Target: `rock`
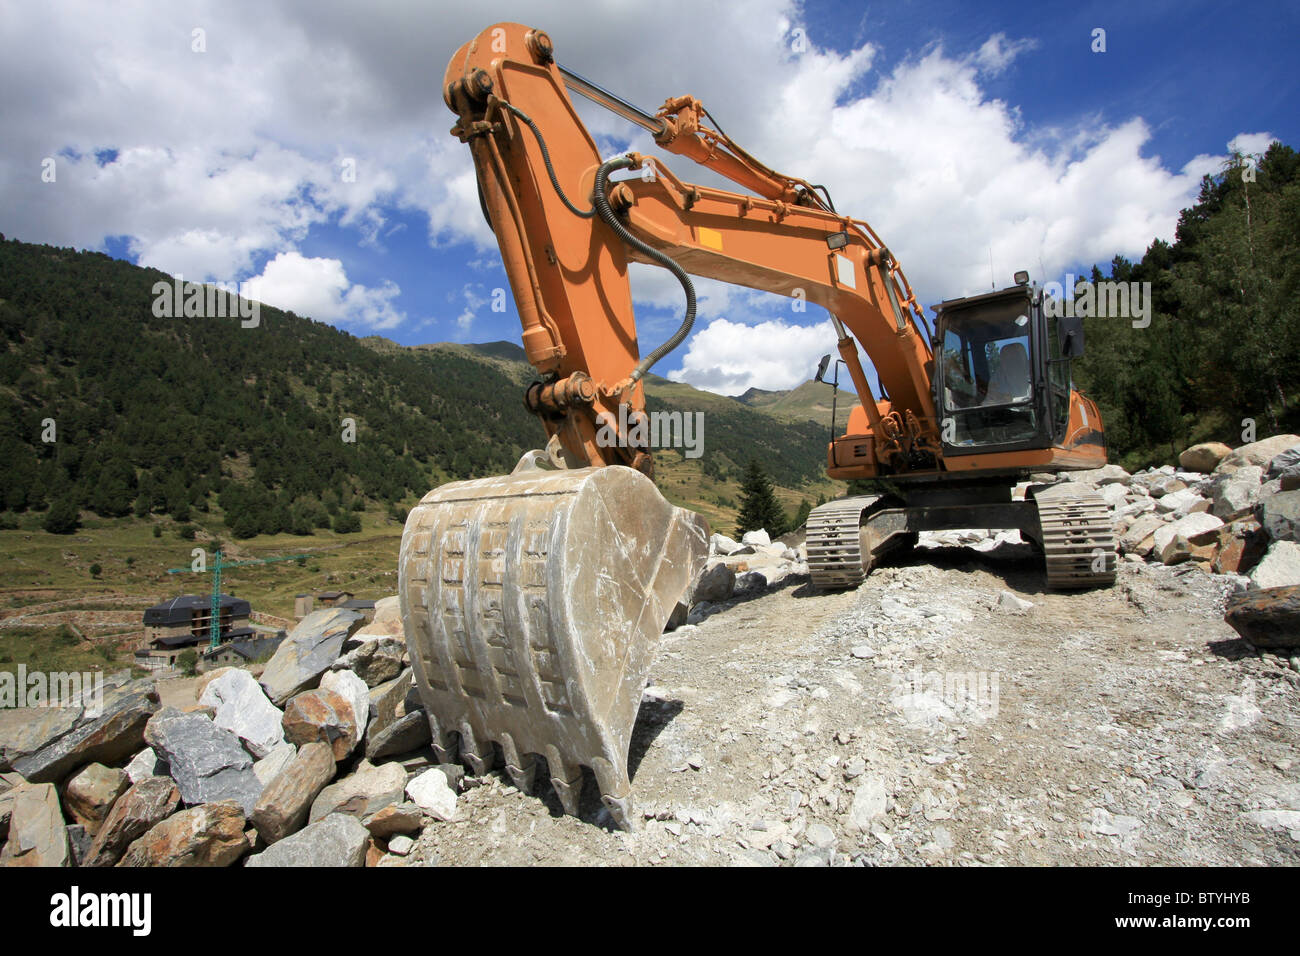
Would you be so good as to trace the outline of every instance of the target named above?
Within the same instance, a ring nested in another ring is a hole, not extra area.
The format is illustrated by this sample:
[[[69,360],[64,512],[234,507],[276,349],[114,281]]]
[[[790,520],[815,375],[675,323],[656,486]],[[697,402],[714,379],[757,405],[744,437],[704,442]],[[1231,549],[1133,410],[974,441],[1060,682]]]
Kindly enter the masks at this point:
[[[1218,552],[1213,564],[1213,571],[1218,574],[1240,574],[1250,570],[1262,557],[1265,552],[1267,542],[1259,522],[1251,518],[1235,520],[1219,530]]]
[[[31,756],[73,730],[81,717],[82,709],[73,707],[26,707],[22,708],[0,707],[0,772],[9,771],[15,762]]]
[[[736,573],[725,564],[720,563],[706,567],[694,587],[688,599],[684,603],[691,607],[701,602],[717,603],[731,598],[736,586]]]
[[[80,767],[93,762],[112,765],[124,762],[143,747],[145,726],[158,708],[158,696],[152,680],[144,679],[128,683],[119,688],[105,691],[103,713],[91,719],[82,713],[74,728],[31,755],[14,761],[13,768],[31,783],[59,782]]]
[[[297,752],[297,748],[292,744],[286,741],[282,741],[265,757],[255,762],[253,768],[255,775],[264,787],[268,785],[290,764]]]
[[[1223,526],[1222,520],[1212,515],[1204,513],[1192,513],[1157,530],[1153,536],[1155,551],[1163,563],[1167,565],[1188,559],[1196,546],[1217,542],[1219,528]]]
[[[215,707],[214,725],[235,734],[254,758],[263,758],[277,746],[284,743],[282,724],[283,713],[268,700],[258,683],[249,672],[239,669],[232,669],[208,683],[198,701],[201,706]]]
[[[263,792],[249,818],[261,838],[268,844],[274,844],[300,829],[307,820],[313,802],[334,776],[336,767],[333,752],[328,744],[317,742],[306,744]]]
[[[1068,476],[1069,481],[1094,485],[1099,487],[1109,484],[1127,482],[1130,477],[1129,473],[1119,465],[1113,464],[1106,464],[1103,468],[1072,472]]]
[[[1120,536],[1119,541],[1120,550],[1125,553],[1133,553],[1145,555],[1150,553],[1154,546],[1154,533],[1165,525],[1165,520],[1158,516],[1151,514],[1145,514],[1136,518]]]
[[[1300,541],[1300,490],[1279,492],[1262,498],[1256,514],[1269,538],[1275,541]]]
[[[715,533],[710,537],[710,553],[721,555],[730,555],[740,550],[742,545],[727,536]]]
[[[872,821],[884,815],[887,809],[888,799],[888,791],[882,779],[874,775],[864,776],[854,796],[848,815],[849,827],[863,833],[869,832]]]
[[[862,660],[869,659],[877,655],[874,648],[869,645],[862,644],[851,647],[850,653],[853,658]]]
[[[160,822],[131,844],[117,865],[121,867],[217,867],[231,865],[248,851],[249,845],[244,832],[245,814],[236,801],[222,801],[203,804],[180,812]]]
[[[117,798],[130,787],[130,780],[123,771],[106,767],[101,764],[90,764],[74,775],[65,786],[64,803],[71,816],[84,827],[91,838],[95,835]]]
[[[1125,505],[1128,499],[1128,492],[1126,486],[1120,483],[1112,483],[1101,486],[1098,493],[1103,500],[1114,510]]]
[[[1228,445],[1218,442],[1208,442],[1194,445],[1182,452],[1179,456],[1179,464],[1183,469],[1194,472],[1207,473],[1211,472],[1225,456],[1231,453],[1232,449]]]
[[[1253,590],[1231,596],[1228,601],[1224,620],[1244,638],[1256,646],[1270,648],[1300,648],[1300,586],[1293,585]]]
[[[145,739],[168,763],[170,774],[179,787],[182,799],[188,806],[233,800],[250,813],[262,791],[262,785],[253,770],[253,761],[234,734],[215,726],[210,718],[200,713],[187,713],[168,707],[157,713],[149,722],[145,730]]]
[[[66,828],[70,859],[70,865],[76,867],[82,866],[91,846],[93,838],[82,824],[68,824]]]
[[[48,783],[27,783],[16,788],[6,796],[10,809],[8,840],[0,854],[0,867],[66,867],[72,863],[66,827],[55,785]]]
[[[172,814],[180,803],[180,791],[169,777],[152,776],[143,779],[128,789],[115,803],[100,827],[83,861],[84,866],[113,866],[129,845]]]
[[[393,854],[404,857],[409,855],[416,845],[410,837],[403,835],[399,835],[392,838],[388,844],[388,851]]]
[[[313,823],[332,813],[342,813],[363,819],[385,807],[402,802],[407,774],[399,763],[388,763],[376,767],[363,760],[352,774],[324,788],[312,804],[309,819]]]
[[[1175,492],[1184,490],[1188,487],[1186,483],[1174,476],[1157,472],[1150,475],[1138,476],[1134,477],[1135,487],[1142,487],[1153,498],[1159,498]]]
[[[1257,466],[1245,466],[1215,481],[1213,488],[1213,499],[1212,514],[1225,520],[1247,513],[1259,499],[1263,470]]]
[[[735,592],[748,592],[765,590],[769,584],[769,577],[762,572],[754,570],[745,572],[735,577]]]
[[[1223,458],[1214,469],[1215,475],[1234,471],[1242,467],[1253,465],[1264,467],[1268,465],[1274,457],[1295,446],[1300,444],[1300,436],[1292,435],[1279,435],[1238,447]]]
[[[1266,469],[1266,476],[1270,479],[1276,479],[1300,467],[1300,445],[1296,445],[1274,456],[1269,462]]]
[[[356,739],[359,743],[364,737],[369,720],[369,688],[365,681],[351,671],[333,671],[323,675],[319,689],[333,692],[348,701],[352,709],[356,731]]]
[[[165,762],[160,760],[152,748],[146,747],[137,754],[131,760],[123,769],[132,785],[152,776],[169,776],[168,768]]]
[[[356,645],[374,640],[389,638],[396,638],[404,641],[404,631],[400,611],[400,600],[397,594],[376,600],[372,619],[360,627],[344,645],[345,649],[350,651]]]
[[[366,733],[366,747],[370,747],[371,741],[410,709],[419,709],[419,707],[408,707],[407,700],[413,689],[413,671],[408,667],[398,678],[371,689],[369,693],[369,720]],[[418,704],[418,694],[416,699],[411,704]]]
[[[245,865],[251,867],[363,867],[371,835],[360,822],[351,816],[333,814],[274,844],[262,852],[249,857]]]
[[[1242,813],[1243,819],[1266,829],[1287,831],[1293,840],[1300,840],[1300,811],[1294,810],[1260,810]]]
[[[194,699],[198,700],[208,688],[208,685],[218,678],[233,671],[239,670],[239,667],[214,667],[212,670],[204,672],[194,679]]]
[[[386,757],[409,753],[431,743],[431,731],[427,716],[424,711],[414,711],[399,718],[378,734],[368,738],[366,746],[366,759],[372,762],[376,762]]]
[[[403,661],[406,651],[405,638],[388,636],[365,639],[348,650],[330,666],[332,671],[346,670],[352,672],[371,688],[390,681],[399,676],[403,669]],[[349,644],[355,642],[355,637]]]
[[[364,622],[362,614],[339,608],[328,608],[312,612],[304,617],[280,645],[261,676],[260,682],[271,702],[277,706],[284,706],[290,698],[302,691],[315,687],[321,676],[338,658],[345,642],[351,634],[359,630]]]
[[[1156,500],[1156,509],[1159,513],[1172,515],[1176,518],[1183,517],[1194,512],[1208,512],[1212,503],[1191,489],[1186,489],[1168,494]]]
[[[329,689],[316,689],[299,694],[290,701],[285,709],[283,723],[286,738],[298,747],[320,741],[330,745],[336,760],[343,760],[352,752],[358,740],[354,714],[354,702]]]
[[[363,818],[363,824],[374,838],[385,839],[396,834],[408,834],[417,832],[422,828],[424,820],[423,812],[418,805],[408,802],[386,806]]]
[[[834,833],[831,828],[821,823],[815,823],[807,827],[804,833],[804,838],[811,846],[821,849],[833,847],[837,841]]]
[[[741,544],[757,547],[771,545],[771,539],[767,531],[763,529],[750,531],[743,534]]]
[[[439,768],[431,768],[410,781],[406,786],[406,793],[414,803],[435,819],[446,822],[455,819],[457,797],[445,774]]]
[[[1271,545],[1263,558],[1247,575],[1255,587],[1260,589],[1283,588],[1300,584],[1300,544],[1290,541],[1276,541]]]
[[[1035,605],[1031,602],[1020,598],[1011,592],[1004,590],[999,593],[998,606],[1001,610],[1007,611],[1022,612],[1031,609]]]

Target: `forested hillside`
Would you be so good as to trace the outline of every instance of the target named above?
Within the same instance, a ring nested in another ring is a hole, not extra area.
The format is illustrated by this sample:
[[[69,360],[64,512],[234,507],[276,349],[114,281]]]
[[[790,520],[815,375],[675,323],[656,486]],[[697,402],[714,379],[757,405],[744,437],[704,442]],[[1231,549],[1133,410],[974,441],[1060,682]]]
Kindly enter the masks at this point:
[[[445,480],[505,472],[543,437],[540,425],[522,407],[520,381],[532,374],[514,346],[403,348],[385,340],[360,340],[327,324],[263,306],[257,327],[243,328],[238,318],[158,318],[153,313],[153,285],[169,276],[99,254],[0,240],[0,513],[46,511],[61,518],[45,525],[71,531],[79,509],[110,517],[168,514],[182,523],[218,503],[234,536],[348,527],[339,517],[372,501],[395,506]],[[823,466],[825,434],[819,427],[786,425],[739,406],[702,409],[685,393],[651,406],[706,411],[705,454],[696,467],[712,475],[736,470],[754,456],[769,462],[776,481],[791,488],[817,476]],[[355,422],[355,441],[345,441],[346,418]],[[707,404],[715,397],[689,390]]]
[[[1156,240],[1137,264],[1116,255],[1108,270],[1113,280],[1151,282],[1155,309],[1148,328],[1135,328],[1124,319],[1086,319],[1087,354],[1074,370],[1080,385],[1100,403],[1112,459],[1133,467],[1172,460],[1177,451],[1195,441],[1213,438],[1235,444],[1245,440],[1243,420],[1253,421],[1260,436],[1294,430],[1300,425],[1300,308],[1296,299],[1300,277],[1300,159],[1292,148],[1274,143],[1253,171],[1240,156],[1218,176],[1204,178],[1197,203],[1182,213],[1173,244]],[[1092,279],[1106,278],[1096,268]]]

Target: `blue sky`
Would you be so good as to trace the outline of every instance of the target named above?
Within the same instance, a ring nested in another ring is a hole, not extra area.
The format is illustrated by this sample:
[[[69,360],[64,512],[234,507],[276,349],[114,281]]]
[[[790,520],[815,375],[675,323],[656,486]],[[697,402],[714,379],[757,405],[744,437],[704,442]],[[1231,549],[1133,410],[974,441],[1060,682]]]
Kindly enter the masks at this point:
[[[1257,151],[1271,139],[1297,145],[1296,6],[1193,3],[993,4],[757,1],[741,5],[664,0],[648,18],[644,6],[609,0],[537,10],[525,3],[317,3],[30,4],[0,0],[0,102],[7,133],[0,145],[0,231],[15,238],[95,249],[193,279],[247,281],[262,299],[364,335],[377,332],[401,342],[520,340],[517,317],[488,309],[490,291],[505,284],[495,246],[478,213],[468,150],[445,133],[453,120],[437,93],[444,65],[454,48],[494,21],[518,19],[548,30],[561,61],[651,111],[670,94],[698,95],[736,139],[773,167],[830,186],[840,210],[870,221],[899,258],[924,304],[988,288],[990,260],[999,286],[1019,267],[1046,281],[1121,253],[1137,258],[1154,237],[1171,238],[1178,211],[1193,200],[1200,175],[1220,168],[1230,145]],[[821,315],[792,313],[788,301],[703,282],[696,335],[655,370],[721,392],[790,387],[805,379],[834,341]],[[643,349],[657,343],[678,323],[681,293],[670,278],[638,266],[632,279]],[[602,149],[649,148],[640,132],[582,105]],[[339,183],[339,162],[356,159],[357,183]],[[687,161],[671,156],[666,163],[681,177],[699,178]],[[55,159],[57,183],[40,180],[41,162]],[[1105,53],[1090,50],[1096,28],[1105,29]],[[801,29],[809,47],[794,53],[791,41]]]

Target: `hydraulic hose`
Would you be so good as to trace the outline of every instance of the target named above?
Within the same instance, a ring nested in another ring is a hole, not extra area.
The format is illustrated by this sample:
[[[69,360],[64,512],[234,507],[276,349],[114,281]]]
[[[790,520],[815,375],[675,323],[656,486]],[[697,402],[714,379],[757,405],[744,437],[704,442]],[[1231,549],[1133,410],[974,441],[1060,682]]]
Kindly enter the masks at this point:
[[[505,101],[501,101],[502,107],[509,111],[530,128],[539,145],[546,171],[558,196],[566,207],[575,215],[581,218],[592,218],[596,213],[596,209],[580,210],[570,201],[558,182],[544,137],[532,119],[520,109]]]
[[[608,176],[613,170],[631,167],[635,161],[628,155],[608,160],[599,167],[594,183],[593,202],[596,214],[627,244],[670,271],[682,285],[686,296],[686,311],[681,325],[672,336],[643,359],[630,374],[629,381],[634,383],[642,378],[655,363],[674,350],[690,334],[696,314],[696,293],[689,275],[671,258],[633,235],[621,221],[610,205],[606,193]]]

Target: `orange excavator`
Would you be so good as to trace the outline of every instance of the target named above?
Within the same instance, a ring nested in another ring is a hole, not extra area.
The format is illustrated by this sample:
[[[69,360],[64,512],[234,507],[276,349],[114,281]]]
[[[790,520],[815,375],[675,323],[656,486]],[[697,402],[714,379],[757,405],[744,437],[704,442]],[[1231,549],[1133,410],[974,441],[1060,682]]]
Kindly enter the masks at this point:
[[[1100,414],[1071,384],[1070,360],[1083,352],[1079,319],[1052,319],[1023,274],[1007,289],[941,303],[932,329],[891,252],[866,223],[837,212],[825,188],[769,169],[730,139],[695,97],[677,96],[650,115],[558,64],[548,35],[516,23],[491,26],[455,52],[444,77],[444,99],[458,120],[452,131],[473,154],[484,215],[496,236],[521,321],[523,346],[539,377],[522,397],[549,437],[545,448],[527,453],[511,475],[446,484],[429,493],[408,515],[400,552],[399,593],[406,637],[439,760],[460,758],[481,775],[501,756],[515,785],[530,792],[541,756],[564,811],[577,814],[586,766],[592,770],[611,820],[628,829],[635,823],[626,758],[650,663],[668,617],[705,566],[709,531],[702,517],[668,503],[654,485],[643,376],[688,336],[695,316],[694,274],[812,302],[827,309],[857,394],[845,431],[828,445],[828,475],[873,480],[880,493],[841,499],[813,510],[805,542],[812,582],[823,589],[857,586],[882,555],[928,529],[1015,528],[1044,552],[1049,587],[1086,587],[1113,583],[1117,559],[1106,503],[1100,496],[1042,483],[1015,497],[1013,486],[1037,473],[1100,467],[1106,459]],[[737,192],[684,182],[655,160],[633,153],[603,160],[568,95],[574,91],[650,132],[658,148],[692,160],[746,190]],[[685,317],[671,338],[641,357],[628,278],[631,261],[663,266],[682,283]],[[858,354],[863,347],[882,390],[877,398]]]

